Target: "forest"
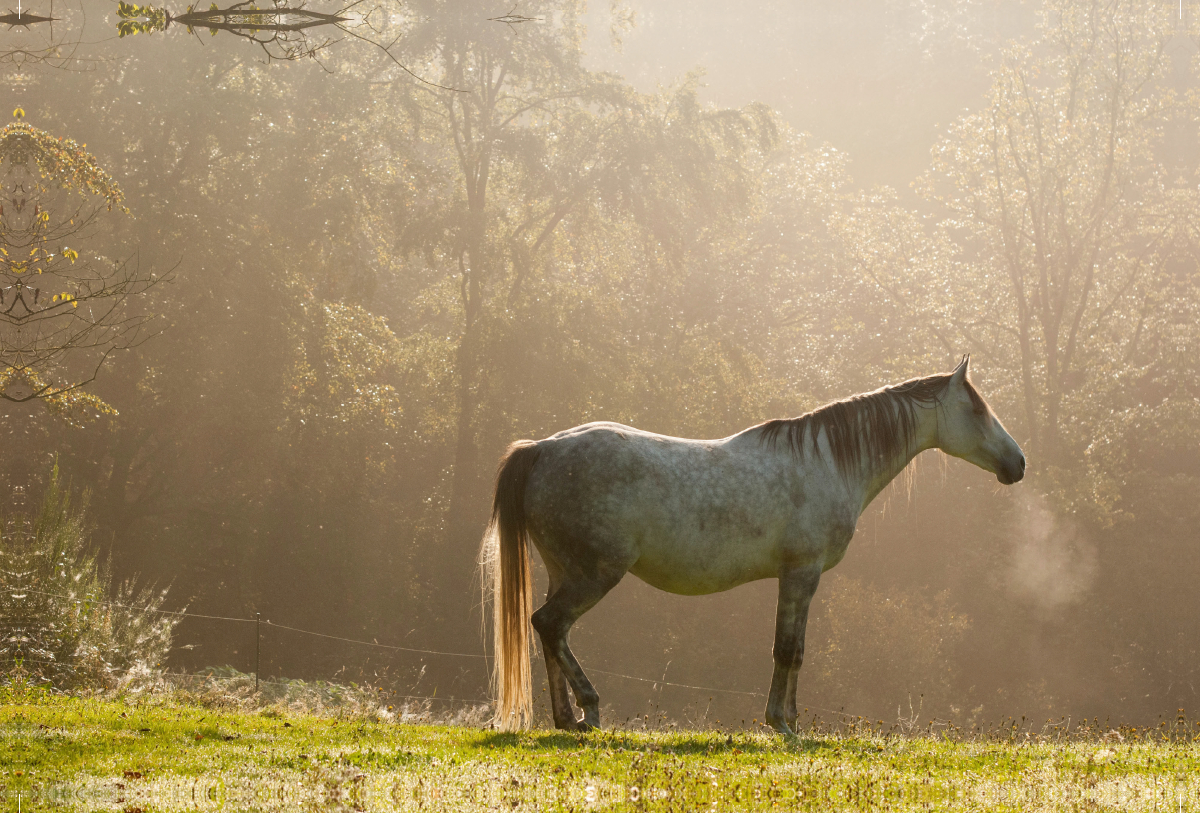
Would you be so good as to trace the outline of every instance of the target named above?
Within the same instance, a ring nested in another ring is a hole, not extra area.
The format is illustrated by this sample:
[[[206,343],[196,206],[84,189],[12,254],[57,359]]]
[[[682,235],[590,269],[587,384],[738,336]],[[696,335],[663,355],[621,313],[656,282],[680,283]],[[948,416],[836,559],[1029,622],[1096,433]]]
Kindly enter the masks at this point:
[[[1010,489],[962,461],[928,452],[865,513],[845,560],[824,578],[815,600],[798,694],[810,715],[972,721],[1073,716],[1143,724],[1198,704],[1200,541],[1200,4],[1113,0],[859,0],[844,4],[618,2],[587,7],[582,0],[418,0],[309,7],[343,21],[248,38],[245,19],[82,0],[1,35],[8,124],[1,132],[0,514],[9,544],[47,494],[86,512],[86,539],[124,597],[203,616],[269,621],[335,638],[264,629],[256,668],[254,625],[199,617],[179,620],[164,668],[184,672],[223,665],[276,678],[368,680],[450,704],[487,698],[486,660],[364,646],[335,637],[435,652],[485,655],[476,564],[498,460],[509,443],[601,419],[681,437],[718,438],[862,391],[950,369],[969,352],[975,383],[1028,456],[1028,476]],[[699,726],[759,718],[770,668],[775,585],[764,581],[705,598],[666,595],[629,577],[577,625],[571,643],[598,685],[609,720],[648,716]],[[31,305],[33,272],[67,280],[51,306]]]

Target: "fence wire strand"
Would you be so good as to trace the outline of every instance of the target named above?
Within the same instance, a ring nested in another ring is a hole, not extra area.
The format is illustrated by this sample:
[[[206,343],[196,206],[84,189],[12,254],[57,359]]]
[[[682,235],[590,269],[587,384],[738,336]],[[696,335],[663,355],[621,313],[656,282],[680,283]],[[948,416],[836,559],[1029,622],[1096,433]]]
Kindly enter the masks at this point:
[[[331,640],[401,652],[488,660],[488,655],[482,654],[453,652],[397,646],[327,634],[258,619],[218,616],[179,611],[162,610],[103,599],[85,599],[94,603],[111,605],[172,616],[244,623],[259,623],[268,627]],[[646,683],[693,690],[762,698],[767,696],[758,692],[685,684],[612,672],[593,668],[589,670],[598,674]],[[23,592],[78,601],[85,600],[73,596],[29,589]],[[409,699],[437,699],[431,697],[403,696]],[[820,710],[837,714],[846,714],[824,709]],[[281,682],[263,679],[262,682]],[[202,675],[187,675],[195,677],[205,677]]]

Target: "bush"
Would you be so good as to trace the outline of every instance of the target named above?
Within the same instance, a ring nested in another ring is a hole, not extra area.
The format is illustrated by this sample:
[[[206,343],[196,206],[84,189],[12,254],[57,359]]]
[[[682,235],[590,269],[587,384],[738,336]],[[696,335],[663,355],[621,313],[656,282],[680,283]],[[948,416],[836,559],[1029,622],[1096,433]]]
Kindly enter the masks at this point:
[[[167,593],[125,581],[114,588],[110,571],[89,544],[90,525],[87,519],[87,493],[74,505],[70,489],[63,486],[55,466],[37,512],[23,512],[19,506],[0,518],[0,674],[5,681],[23,680],[63,690],[109,689],[155,676],[170,648],[172,632],[180,617],[159,612]]]

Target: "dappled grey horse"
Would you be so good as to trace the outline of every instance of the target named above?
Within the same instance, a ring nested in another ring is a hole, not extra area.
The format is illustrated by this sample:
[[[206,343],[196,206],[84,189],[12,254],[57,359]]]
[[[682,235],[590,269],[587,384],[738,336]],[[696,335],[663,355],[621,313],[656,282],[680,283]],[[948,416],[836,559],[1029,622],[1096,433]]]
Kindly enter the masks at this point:
[[[494,601],[496,725],[505,729],[528,725],[532,712],[529,622],[542,641],[555,724],[559,729],[582,730],[599,726],[599,696],[568,646],[568,630],[629,572],[659,589],[690,596],[724,591],[756,579],[779,578],[772,681],[765,720],[780,733],[791,733],[796,719],[796,680],[802,662],[808,609],[822,573],[842,560],[860,516],[870,502],[920,452],[935,447],[994,473],[1003,485],[1023,478],[1026,457],[968,379],[968,356],[951,373],[919,378],[829,404],[797,418],[770,421],[717,441],[667,437],[612,423],[591,423],[539,440],[512,443],[499,468],[491,525],[483,543],[484,588]],[[533,613],[529,542],[538,549],[549,573],[547,602]],[[584,714],[578,719],[567,686]]]

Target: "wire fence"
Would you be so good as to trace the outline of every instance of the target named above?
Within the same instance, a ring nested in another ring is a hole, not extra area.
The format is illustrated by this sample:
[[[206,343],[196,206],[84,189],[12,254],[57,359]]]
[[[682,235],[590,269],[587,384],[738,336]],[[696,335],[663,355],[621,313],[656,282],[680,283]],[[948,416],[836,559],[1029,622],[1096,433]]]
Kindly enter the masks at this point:
[[[249,618],[203,614],[184,611],[165,610],[102,599],[88,599],[95,603],[183,618],[193,618],[238,623],[253,624],[304,635],[356,645],[415,654],[484,660],[490,660],[487,654],[456,652],[393,645],[335,635],[277,623],[259,618]],[[766,698],[765,693],[675,682],[662,679],[648,678],[592,668],[591,672],[621,679],[688,690],[762,698]],[[62,594],[28,589],[23,592],[50,597],[79,601],[78,597]],[[841,715],[846,713],[827,709],[816,709],[820,711]],[[432,697],[405,695],[411,699],[436,699]],[[188,675],[177,673],[181,676],[205,677],[205,675]],[[258,683],[258,664],[256,663],[255,678]],[[256,647],[259,637],[256,632]],[[440,699],[462,699],[458,698],[435,698]]]
[[[487,653],[456,652],[394,645],[314,631],[261,619],[196,613],[180,610],[166,610],[104,599],[88,598],[88,602],[177,617],[256,625],[256,648],[260,637],[257,629],[262,626],[317,638],[361,646],[415,654],[489,661]],[[593,668],[588,671],[610,677],[650,684],[655,688],[668,687],[700,692],[766,699],[767,695],[760,692],[683,683],[657,678],[649,678]],[[470,698],[450,696],[399,694],[387,691],[388,699],[427,701],[449,701],[478,706],[489,704],[489,698]],[[867,717],[850,713],[844,709],[838,710],[807,704],[805,711],[821,712],[833,715],[844,725],[857,725],[857,721],[870,721]],[[201,673],[173,672],[165,673],[164,677],[170,680],[189,678],[217,681],[230,677],[216,669]],[[305,685],[305,681],[267,678],[259,679],[257,662],[253,677],[257,693],[260,683],[270,686],[293,687]],[[24,588],[22,592],[79,602],[84,601],[77,596]],[[916,712],[909,721],[898,711],[901,727],[918,728]],[[929,720],[930,732],[936,726],[952,726],[949,720]],[[335,688],[341,686],[331,681],[316,681],[318,687]],[[30,663],[55,665],[53,661],[25,658]],[[251,675],[239,674],[239,677],[248,679]],[[358,687],[365,691],[374,691],[363,687]],[[1029,721],[1030,731],[1034,721]]]

